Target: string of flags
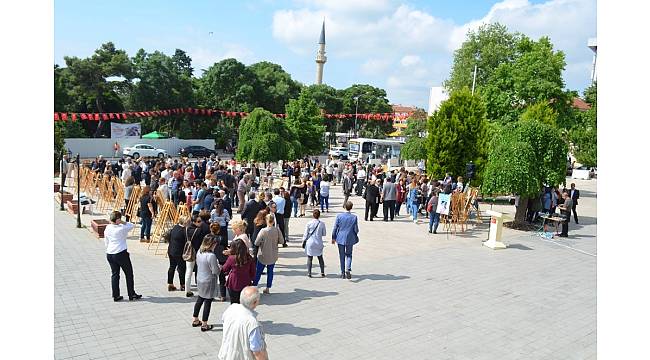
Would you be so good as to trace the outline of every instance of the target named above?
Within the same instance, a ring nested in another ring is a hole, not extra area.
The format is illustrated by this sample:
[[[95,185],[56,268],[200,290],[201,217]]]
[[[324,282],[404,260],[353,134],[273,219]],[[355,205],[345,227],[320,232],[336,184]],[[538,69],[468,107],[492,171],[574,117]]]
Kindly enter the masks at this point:
[[[137,111],[114,113],[76,113],[54,112],[54,121],[76,121],[80,120],[89,121],[98,121],[123,120],[131,118],[156,117],[184,114],[189,114],[210,117],[220,115],[223,117],[232,118],[238,117],[242,118],[248,116],[249,112],[240,112],[209,109],[187,108],[177,108],[173,109],[150,111]],[[338,119],[355,118],[365,120],[373,120],[384,121],[393,120],[395,116],[394,113],[360,113],[356,114],[324,114],[323,116],[328,119]],[[274,114],[276,117],[285,118],[287,114]]]

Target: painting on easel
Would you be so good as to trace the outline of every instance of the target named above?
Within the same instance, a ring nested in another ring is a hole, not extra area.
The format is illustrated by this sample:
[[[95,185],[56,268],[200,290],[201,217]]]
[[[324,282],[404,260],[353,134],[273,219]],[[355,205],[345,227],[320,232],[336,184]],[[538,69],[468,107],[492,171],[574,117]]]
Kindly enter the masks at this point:
[[[442,192],[439,196],[438,204],[437,205],[436,212],[442,215],[449,215],[449,211],[451,196],[451,194],[442,194]]]

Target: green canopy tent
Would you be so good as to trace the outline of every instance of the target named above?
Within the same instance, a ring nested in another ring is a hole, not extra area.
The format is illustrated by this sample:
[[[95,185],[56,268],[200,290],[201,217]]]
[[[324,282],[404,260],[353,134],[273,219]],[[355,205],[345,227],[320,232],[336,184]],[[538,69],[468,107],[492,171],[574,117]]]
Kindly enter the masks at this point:
[[[156,131],[153,131],[153,132],[143,135],[142,136],[143,139],[158,139],[167,138],[167,136],[163,134]]]

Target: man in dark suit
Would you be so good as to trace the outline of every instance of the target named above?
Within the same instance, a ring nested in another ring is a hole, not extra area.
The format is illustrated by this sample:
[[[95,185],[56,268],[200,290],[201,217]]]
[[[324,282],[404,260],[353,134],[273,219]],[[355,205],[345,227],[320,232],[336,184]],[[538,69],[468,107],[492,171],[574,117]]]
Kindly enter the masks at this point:
[[[246,232],[250,239],[252,236],[254,229],[254,220],[258,213],[262,208],[261,204],[255,200],[255,193],[250,191],[249,198],[250,200],[246,203],[243,211],[241,214],[241,219],[247,221],[247,227]]]
[[[576,207],[578,204],[578,200],[580,196],[580,194],[579,190],[575,189],[575,183],[571,183],[571,188],[569,191],[569,195],[572,201],[572,210],[571,208],[575,221],[575,223],[578,224],[578,217],[576,211]]]
[[[371,180],[369,184],[367,185],[365,190],[364,197],[366,201],[365,206],[365,215],[364,217],[365,221],[368,221],[368,214],[370,211],[370,221],[372,221],[376,215],[378,207],[380,193],[379,195],[379,188],[375,184],[375,180]]]
[[[348,200],[350,195],[351,195],[353,188],[353,182],[352,173],[350,172],[345,177],[343,181],[342,187],[344,195],[344,205]]]

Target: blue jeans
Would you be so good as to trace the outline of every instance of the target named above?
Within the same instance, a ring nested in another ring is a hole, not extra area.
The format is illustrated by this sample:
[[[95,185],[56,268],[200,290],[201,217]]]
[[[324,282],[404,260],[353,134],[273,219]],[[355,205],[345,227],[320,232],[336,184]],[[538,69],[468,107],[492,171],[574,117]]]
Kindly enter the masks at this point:
[[[255,286],[257,286],[260,280],[263,271],[266,266],[267,272],[267,279],[266,286],[267,288],[271,288],[273,279],[273,273],[274,265],[276,264],[265,265],[259,262],[259,260],[258,259],[256,266],[256,273],[255,278],[253,284]]]
[[[438,226],[439,224],[440,214],[435,212],[436,211],[433,211],[429,213],[429,232],[432,232],[432,228],[434,232],[437,231]]]
[[[296,198],[292,196],[290,199],[292,203],[292,205],[293,217],[297,217],[298,213],[298,202],[297,198]]]
[[[146,235],[146,239],[150,239],[152,222],[152,218],[141,218],[141,230],[140,239],[144,239]]]
[[[409,207],[410,208],[410,212],[413,218],[413,220],[417,220],[417,219],[419,204],[415,204],[411,203]]]
[[[330,195],[326,196],[321,195],[320,198],[320,203],[321,211],[325,210],[324,209],[324,204],[326,209],[329,209],[329,196]]]
[[[351,271],[352,254],[353,250],[353,245],[345,245],[337,244],[338,246],[340,261],[341,274],[344,274],[346,270]]]

